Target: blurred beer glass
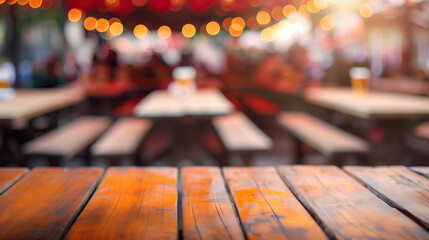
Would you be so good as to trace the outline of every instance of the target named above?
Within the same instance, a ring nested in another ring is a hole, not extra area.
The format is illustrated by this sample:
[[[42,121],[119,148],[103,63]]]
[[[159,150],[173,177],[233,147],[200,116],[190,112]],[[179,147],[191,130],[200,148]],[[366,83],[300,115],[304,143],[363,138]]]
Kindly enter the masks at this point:
[[[359,96],[365,96],[368,94],[370,85],[370,71],[368,68],[364,67],[352,67],[349,73],[351,80],[352,88],[355,94]]]
[[[169,85],[169,91],[174,94],[181,97],[185,97],[192,93],[196,91],[196,82],[195,84],[196,76],[196,71],[194,67],[190,66],[186,66],[182,67],[178,67],[173,70],[173,76],[174,82]]]
[[[13,98],[15,95],[15,91],[12,87],[11,89],[12,83],[12,73],[13,69],[11,68],[9,64],[4,64],[0,66],[0,101],[3,100],[7,100]]]

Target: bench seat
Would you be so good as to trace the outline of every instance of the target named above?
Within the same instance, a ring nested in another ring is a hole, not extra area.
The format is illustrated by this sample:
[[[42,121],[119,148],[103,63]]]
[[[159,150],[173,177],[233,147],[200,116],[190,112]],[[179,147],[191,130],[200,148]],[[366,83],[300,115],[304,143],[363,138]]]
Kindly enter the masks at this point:
[[[243,113],[239,112],[235,112],[229,115],[220,116],[213,119],[213,125],[219,137],[226,152],[230,153],[234,152],[243,154],[243,156],[248,156],[251,152],[266,151],[272,148],[273,144],[272,140],[261,130],[247,117]]]
[[[27,143],[23,146],[23,151],[25,155],[36,155],[58,157],[68,160],[72,158],[91,144],[108,128],[111,122],[110,118],[106,117],[96,117],[84,116],[86,117],[81,117],[74,120],[70,123],[32,140]]]
[[[145,119],[141,119],[129,117],[123,117],[116,121],[113,125],[91,148],[91,155],[95,157],[129,157],[134,155],[139,156],[138,151],[140,146],[150,130],[153,125],[152,121]]]
[[[287,132],[295,137],[297,141],[301,141],[304,142],[325,156],[330,159],[346,155],[358,155],[362,154],[366,155],[369,151],[369,146],[365,141],[342,130],[331,125],[308,114],[299,112],[283,112],[278,115],[277,120],[280,127]],[[300,162],[299,145],[297,151],[297,161]]]

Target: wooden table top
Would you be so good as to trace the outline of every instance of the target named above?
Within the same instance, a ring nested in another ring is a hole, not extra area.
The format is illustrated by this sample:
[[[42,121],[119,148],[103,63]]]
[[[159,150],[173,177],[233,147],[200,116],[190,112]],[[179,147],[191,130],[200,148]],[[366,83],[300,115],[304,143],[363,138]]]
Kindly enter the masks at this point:
[[[69,87],[50,89],[18,89],[15,98],[5,101],[0,101],[0,121],[10,121],[19,119],[26,120],[35,117],[81,102],[85,97],[85,91],[82,87]]]
[[[358,96],[354,94],[351,88],[339,87],[313,87],[305,90],[304,95],[305,100],[316,105],[355,116],[364,119],[374,118],[383,119],[404,119],[422,116],[429,116],[429,97],[423,97],[397,93],[392,93],[372,91],[366,96]]]
[[[151,93],[147,96],[135,107],[134,112],[136,116],[150,118],[169,118],[191,116],[212,116],[229,114],[234,110],[233,106],[225,96],[217,89],[198,89],[195,93],[183,98],[178,97],[171,94],[165,90],[158,90]]]
[[[347,166],[342,169],[334,166],[317,166],[285,165],[277,167],[187,167],[179,169],[171,167],[112,167],[106,170],[94,167],[73,169],[53,168],[37,168],[32,170],[0,168],[0,187],[7,185],[0,194],[0,239],[270,239],[429,239],[429,167],[382,166],[378,167]]]

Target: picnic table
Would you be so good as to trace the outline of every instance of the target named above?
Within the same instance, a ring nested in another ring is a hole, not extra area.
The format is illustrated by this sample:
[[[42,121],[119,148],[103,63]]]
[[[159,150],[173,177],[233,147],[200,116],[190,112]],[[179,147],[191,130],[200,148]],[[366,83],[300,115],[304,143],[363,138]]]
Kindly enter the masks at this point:
[[[82,87],[76,86],[71,86],[67,87],[50,89],[20,89],[16,90],[16,95],[13,99],[0,101],[0,133],[1,131],[0,142],[7,142],[1,145],[0,152],[3,157],[3,160],[6,159],[5,155],[13,155],[16,150],[10,149],[7,143],[12,136],[9,133],[11,123],[16,120],[27,121],[33,118],[65,108],[81,102],[86,98],[85,91]]]
[[[367,96],[359,96],[353,93],[352,88],[340,87],[315,87],[304,90],[304,99],[308,102],[318,106],[342,113],[362,119],[371,119],[379,122],[385,131],[385,146],[388,146],[389,152],[392,156],[389,157],[391,163],[396,164],[401,163],[399,158],[402,154],[404,134],[405,134],[408,121],[418,117],[425,117],[429,116],[429,97],[424,97],[398,93],[393,93],[374,91],[370,91]]]
[[[196,152],[196,148],[206,150],[202,144],[201,135],[201,130],[208,126],[213,117],[225,115],[232,113],[234,109],[233,104],[217,89],[208,88],[206,89],[199,89],[195,92],[185,97],[176,96],[165,90],[159,90],[152,92],[144,98],[134,109],[134,115],[137,117],[152,119],[156,125],[165,122],[174,126],[174,137],[177,143],[170,145],[172,146],[162,153],[171,152],[176,154],[170,154],[178,161],[188,158],[193,156],[192,152]],[[186,156],[180,156],[184,153],[183,149],[186,149]],[[199,159],[193,159],[195,162]]]
[[[429,190],[428,167],[381,166],[377,167],[348,166],[343,168],[328,166],[283,165],[277,167],[186,167],[179,169],[171,167],[112,167],[106,170],[98,167],[91,167],[71,169],[57,168],[14,169],[0,168],[0,239],[235,239],[429,239]]]

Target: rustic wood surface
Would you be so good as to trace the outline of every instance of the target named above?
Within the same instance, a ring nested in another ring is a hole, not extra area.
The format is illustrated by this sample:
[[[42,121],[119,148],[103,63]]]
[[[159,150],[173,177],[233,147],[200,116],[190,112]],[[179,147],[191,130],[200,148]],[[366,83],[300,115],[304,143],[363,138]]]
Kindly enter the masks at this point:
[[[231,200],[226,190],[224,181],[219,168],[215,167],[186,167],[181,169],[183,185],[182,209],[183,213],[183,233],[184,239],[244,239],[239,222],[236,217]]]
[[[295,112],[283,112],[278,115],[277,121],[282,128],[296,137],[307,143],[311,146],[316,149],[324,155],[328,157],[338,153],[366,153],[370,150],[368,144],[363,140],[346,132],[305,113]]]
[[[344,170],[358,179],[362,182],[377,195],[391,205],[410,214],[429,230],[429,179],[411,171],[405,167],[401,166],[383,167],[360,167],[354,166],[352,167],[345,167]]]
[[[0,195],[0,239],[216,239],[309,239],[429,239],[429,231],[427,227],[428,197],[428,178],[412,171],[422,170],[427,171],[427,167],[365,167],[353,166],[342,169],[331,166],[296,166],[272,167],[228,167],[221,170],[216,167],[185,167],[180,170],[170,167],[110,167],[104,176],[102,168],[79,168],[75,169],[51,168],[37,168],[27,172],[10,187]],[[0,168],[0,179],[8,177],[3,173],[6,168]]]
[[[396,93],[392,93],[372,91],[371,90],[367,96],[359,96],[353,93],[352,88],[338,87],[319,87],[315,88],[309,88],[305,90],[304,95],[305,100],[316,105],[352,115],[363,119],[374,118],[384,118],[388,119],[393,118],[406,118],[404,119],[413,118],[419,116],[429,116],[429,97],[422,97],[411,95]]]
[[[66,238],[69,239],[177,239],[178,235],[177,204],[178,195],[177,188],[177,169],[168,167],[158,168],[115,167],[108,170],[104,179],[84,210],[76,221]]]
[[[200,116],[212,116],[230,114],[234,108],[233,106],[223,94],[218,89],[198,89],[195,93],[183,98],[178,97],[171,94],[167,91],[161,90],[154,91],[147,96],[135,107],[134,112],[136,116],[141,117],[153,118],[166,117]]]
[[[429,177],[429,167],[411,167],[409,168],[416,172],[426,176]]]
[[[23,239],[59,239],[68,228],[74,219],[81,210],[95,187],[103,171],[101,168],[78,168],[73,170],[56,168],[38,168],[33,170],[6,192],[0,196],[0,239],[12,239],[16,240]]]
[[[340,169],[333,166],[280,166],[279,171],[285,181],[299,199],[324,227],[331,237],[338,239],[429,239],[429,233],[413,221],[394,208],[390,206]]]
[[[95,156],[123,156],[130,155],[135,153],[142,141],[142,139],[146,136],[153,124],[150,120],[144,119],[139,119],[133,118],[125,117],[116,121],[112,127],[91,147],[91,153]]]
[[[238,211],[246,233],[249,239],[327,239],[327,237],[283,182],[273,167],[259,167],[249,168],[229,167],[223,169],[224,174],[235,202]]]
[[[0,102],[0,121],[25,120],[45,114],[83,101],[85,97],[85,90],[80,87],[64,87],[66,88],[46,89],[27,89],[17,90],[15,98],[11,100]]]
[[[44,155],[61,156],[67,159],[71,158],[84,149],[93,142],[109,127],[111,120],[107,117],[80,117],[70,123],[39,137],[32,140],[24,145],[23,149],[25,154],[35,155],[36,154]]]
[[[247,117],[243,113],[239,112],[235,112],[232,114],[224,116],[220,116],[213,119],[213,125],[219,136],[223,144],[228,151],[253,151],[268,150],[272,148],[273,143],[271,139],[261,130]]]
[[[0,168],[0,195],[12,185],[16,182],[28,172],[28,169],[24,168]]]

